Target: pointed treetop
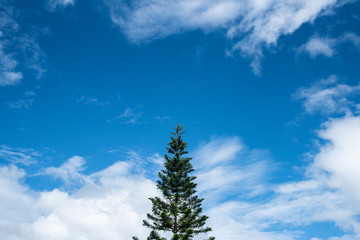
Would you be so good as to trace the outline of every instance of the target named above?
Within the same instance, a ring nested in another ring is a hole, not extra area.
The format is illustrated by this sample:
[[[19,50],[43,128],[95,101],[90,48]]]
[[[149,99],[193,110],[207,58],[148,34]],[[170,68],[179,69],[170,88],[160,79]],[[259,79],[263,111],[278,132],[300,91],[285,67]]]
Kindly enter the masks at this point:
[[[182,134],[186,132],[184,130],[183,132],[183,127],[179,124],[178,123],[176,127],[175,128],[176,133],[175,131],[175,133],[171,133],[171,134],[176,135],[182,135]]]

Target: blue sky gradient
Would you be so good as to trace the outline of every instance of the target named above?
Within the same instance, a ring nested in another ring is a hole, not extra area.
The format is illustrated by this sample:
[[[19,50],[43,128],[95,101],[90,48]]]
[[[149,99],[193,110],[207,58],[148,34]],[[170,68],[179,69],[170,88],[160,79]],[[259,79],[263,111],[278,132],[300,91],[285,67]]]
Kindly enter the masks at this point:
[[[199,194],[205,198],[204,208],[216,239],[300,240],[360,240],[360,192],[358,187],[360,166],[360,97],[360,2],[347,0],[296,1],[286,0],[221,0],[133,1],[111,0],[93,1],[77,0],[0,0],[0,213],[0,234],[3,239],[69,240],[129,239],[135,234],[145,240],[148,230],[140,225],[151,206],[147,198],[158,193],[155,184],[170,133],[179,122],[187,132],[184,137],[189,144],[190,155],[197,170]]]

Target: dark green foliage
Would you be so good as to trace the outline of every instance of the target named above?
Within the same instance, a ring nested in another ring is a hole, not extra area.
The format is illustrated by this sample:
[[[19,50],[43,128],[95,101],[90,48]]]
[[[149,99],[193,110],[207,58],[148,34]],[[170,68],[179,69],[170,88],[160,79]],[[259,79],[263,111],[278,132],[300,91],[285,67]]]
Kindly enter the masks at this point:
[[[182,126],[178,125],[175,129],[175,133],[172,133],[171,140],[167,148],[168,154],[165,154],[165,158],[164,169],[159,172],[158,177],[157,186],[162,192],[163,198],[156,197],[150,198],[152,205],[152,214],[147,214],[148,220],[143,220],[143,225],[152,229],[152,230],[147,240],[166,240],[165,238],[161,238],[157,231],[173,232],[172,240],[191,240],[195,235],[211,231],[211,228],[204,226],[208,217],[202,214],[201,202],[205,199],[199,198],[195,194],[197,185],[194,181],[197,177],[190,175],[194,170],[190,162],[192,158],[183,156],[189,153],[186,151],[187,143],[183,141],[182,136],[184,132]],[[212,236],[209,240],[215,240]],[[138,240],[135,236],[133,240]]]

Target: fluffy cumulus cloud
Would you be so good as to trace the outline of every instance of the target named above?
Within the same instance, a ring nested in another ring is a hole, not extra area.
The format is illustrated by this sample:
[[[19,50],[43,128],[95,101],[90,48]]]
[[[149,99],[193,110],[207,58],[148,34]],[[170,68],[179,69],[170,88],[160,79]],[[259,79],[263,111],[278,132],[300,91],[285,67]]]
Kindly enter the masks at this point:
[[[65,180],[70,181],[69,175],[76,175],[76,179],[82,177],[86,179],[85,184],[75,192],[71,194],[58,189],[44,192],[34,192],[21,183],[26,176],[25,171],[15,166],[1,166],[0,171],[0,197],[2,214],[0,218],[0,232],[3,240],[17,239],[58,240],[76,239],[80,240],[91,239],[130,239],[135,234],[144,239],[148,231],[140,225],[147,211],[152,207],[147,198],[158,194],[154,183],[140,175],[132,175],[128,173],[132,166],[130,162],[119,162],[102,171],[93,174],[89,176],[83,175],[79,172],[73,173],[77,170],[81,171],[81,167],[84,163],[84,159],[75,156],[64,163],[61,167],[47,169],[46,173],[57,176]]]
[[[233,47],[227,52],[239,51],[245,56],[252,57],[252,68],[256,74],[260,74],[260,61],[262,57],[262,47],[268,47],[275,46],[280,36],[290,34],[297,30],[302,24],[309,22],[313,22],[317,17],[326,13],[343,3],[349,1],[326,0],[312,1],[305,0],[297,1],[287,0],[283,1],[269,0],[247,0],[243,1],[231,0],[183,0],[177,1],[155,0],[137,0],[129,2],[125,1],[105,0],[110,10],[112,21],[119,26],[131,42],[139,43],[146,42],[156,39],[183,32],[200,29],[206,32],[221,30],[225,32],[225,37],[233,43]]]
[[[213,228],[215,236],[222,239],[255,239],[268,240],[283,239],[290,240],[302,238],[301,227],[320,222],[330,222],[337,226],[347,234],[332,237],[328,239],[360,239],[360,224],[359,220],[360,212],[360,193],[358,188],[360,165],[359,151],[360,117],[351,115],[336,119],[330,120],[324,124],[319,136],[325,143],[319,147],[318,153],[313,156],[311,164],[307,167],[303,180],[272,185],[264,183],[263,177],[265,172],[255,174],[257,181],[247,182],[246,178],[232,179],[233,172],[244,176],[250,173],[256,173],[259,168],[248,166],[242,168],[245,172],[240,172],[233,164],[221,175],[217,176],[218,179],[230,179],[227,183],[231,185],[238,196],[243,195],[238,189],[248,186],[255,188],[265,184],[268,190],[273,189],[269,197],[263,194],[261,203],[243,198],[232,198],[226,201],[219,201],[208,210],[210,224]],[[214,191],[221,191],[223,186],[213,185]],[[274,226],[281,226],[288,231],[274,230]],[[199,187],[207,181],[200,176],[200,182]],[[315,240],[319,236],[312,236]]]
[[[354,240],[360,238],[360,192],[358,187],[360,166],[360,136],[360,116],[350,115],[330,120],[323,124],[318,134],[323,143],[319,145],[317,153],[313,154],[301,180],[276,184],[266,180],[270,170],[275,168],[268,151],[247,148],[238,137],[215,137],[201,145],[191,153],[196,170],[199,194],[205,198],[204,204],[205,212],[209,217],[208,225],[214,229],[211,235],[223,240],[244,239],[275,240],[292,240],[304,238],[304,227],[321,222],[334,224],[345,234],[325,238],[329,240]],[[40,176],[47,175],[61,180],[67,185],[73,184],[70,192],[63,188],[46,191],[34,191],[23,182],[29,177],[26,171],[11,163],[0,166],[0,209],[2,213],[0,217],[0,234],[4,240],[20,240],[24,239],[35,240],[65,240],[130,239],[134,234],[144,240],[149,231],[140,224],[152,207],[148,197],[159,195],[154,182],[145,177],[144,171],[139,170],[142,157],[133,152],[126,161],[120,161],[100,171],[88,174],[84,173],[86,160],[78,155],[67,160],[60,166],[43,169]],[[160,164],[160,154],[155,154],[147,159]],[[325,239],[315,235],[311,239]]]
[[[360,168],[360,148],[358,147],[360,142],[360,118],[359,116],[347,116],[341,119],[332,119],[324,124],[325,129],[321,130],[319,133],[320,137],[329,142],[321,149],[321,151],[316,157],[313,164],[310,169],[312,173],[321,179],[325,179],[327,183],[334,187],[340,188],[353,199],[358,203],[360,200],[360,190],[357,183],[360,182],[360,176],[358,172]]]
[[[20,26],[15,17],[15,13],[17,10],[11,7],[8,1],[5,0],[0,3],[0,86],[14,86],[20,83],[23,77],[23,72],[20,70],[22,62],[23,67],[34,70],[38,78],[45,72],[44,61],[45,63],[45,55],[41,50],[36,40],[36,36],[33,34],[27,34],[26,31],[20,30]],[[26,59],[26,62],[21,60]]]

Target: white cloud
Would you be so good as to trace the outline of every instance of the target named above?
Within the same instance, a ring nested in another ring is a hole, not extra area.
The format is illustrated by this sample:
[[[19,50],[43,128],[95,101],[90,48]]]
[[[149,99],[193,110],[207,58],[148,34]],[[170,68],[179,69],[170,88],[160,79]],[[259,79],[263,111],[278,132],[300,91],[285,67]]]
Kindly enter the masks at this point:
[[[252,66],[255,73],[260,74],[261,68],[260,63],[262,56],[262,47],[268,47],[275,46],[279,37],[283,35],[293,34],[303,23],[312,22],[319,16],[347,1],[327,0],[310,1],[306,0],[297,1],[287,0],[282,1],[272,0],[247,0],[243,1],[233,0],[183,0],[177,1],[155,0],[139,0],[128,3],[124,1],[104,0],[109,7],[112,21],[119,26],[131,42],[138,43],[151,41],[155,39],[162,38],[173,34],[200,29],[206,32],[221,30],[225,30],[227,39],[234,43],[233,47],[227,52],[230,53],[239,50],[242,55],[253,58]]]
[[[29,91],[31,90],[25,92],[25,96],[32,97],[30,96],[34,96],[37,94],[33,91]]]
[[[7,7],[0,3],[0,62],[0,86],[13,86],[19,84],[22,78],[22,73],[16,71],[16,66],[17,68],[18,63],[15,59],[12,53],[7,52],[6,49],[10,43],[5,39],[6,35],[10,32],[16,32],[18,28],[18,24],[15,21],[12,16],[12,10],[8,7]]]
[[[31,107],[34,101],[34,99],[20,99],[18,100],[17,100],[13,102],[8,103],[8,105],[10,108],[17,109],[26,109]]]
[[[48,0],[48,8],[50,11],[54,11],[56,8],[61,7],[65,7],[70,5],[74,5],[75,1],[73,0]]]
[[[360,192],[358,187],[360,166],[360,147],[360,117],[354,116],[345,116],[345,117],[328,121],[319,133],[319,137],[327,142],[320,146],[318,153],[313,158],[313,162],[308,167],[303,181],[278,184],[273,186],[274,191],[270,197],[265,197],[259,202],[248,200],[241,198],[228,201],[220,201],[207,211],[209,217],[209,223],[213,228],[215,236],[222,239],[250,239],[254,238],[264,240],[287,239],[300,239],[303,234],[301,227],[320,222],[331,222],[344,231],[345,235],[340,237],[330,237],[329,240],[338,239],[359,239],[360,235]],[[215,192],[220,191],[227,184],[240,187],[247,186],[241,181],[231,182],[232,174],[237,170],[233,167],[214,178],[221,183],[217,185],[212,183]],[[230,181],[223,185],[220,181],[228,176]],[[283,226],[279,229],[290,229],[286,231],[274,230],[273,226]],[[202,180],[206,182],[212,182],[210,174],[208,178]],[[238,173],[243,176],[252,169]],[[205,194],[207,200],[210,194]],[[250,184],[253,188],[258,185]],[[314,235],[312,239],[319,239]]]
[[[322,79],[316,82],[308,88],[299,88],[293,96],[296,99],[303,100],[303,106],[306,112],[313,115],[316,111],[326,115],[336,113],[349,113],[357,106],[351,99],[352,96],[360,93],[360,85],[352,86],[345,84],[337,83],[338,81],[336,76],[333,75],[326,79]]]
[[[142,114],[142,113],[135,112],[136,108],[134,109],[130,108],[126,108],[124,112],[120,115],[112,119],[106,121],[108,121],[108,122],[116,120],[122,120],[121,123],[124,124],[134,125],[135,124],[140,124],[139,119],[141,118]]]
[[[80,102],[83,103],[87,105],[93,105],[102,107],[106,107],[108,104],[109,103],[105,103],[101,101],[97,98],[90,97],[86,97],[83,95],[78,99],[77,98],[76,102]]]
[[[19,223],[26,221],[31,221],[36,215],[36,210],[32,207],[35,203],[36,195],[30,190],[22,184],[22,181],[25,176],[25,172],[13,165],[8,166],[0,166],[0,209],[1,213],[0,222],[0,231],[5,231],[1,227],[13,222]],[[3,237],[5,235],[0,233]]]
[[[329,142],[321,148],[320,153],[315,157],[314,162],[309,171],[314,174],[319,178],[326,180],[327,183],[333,187],[340,188],[347,194],[353,198],[356,202],[360,202],[360,191],[358,184],[360,181],[360,150],[359,146],[360,142],[360,117],[356,116],[346,116],[343,118],[330,120],[324,124],[324,129],[319,132],[320,137]]]
[[[0,86],[14,86],[20,83],[23,76],[22,77],[22,73],[18,72],[9,72],[5,70],[10,69],[8,70],[12,69],[8,66],[3,64],[1,67],[3,71],[1,71],[0,80]],[[0,58],[6,58],[7,56],[1,53],[0,54]]]
[[[27,34],[25,30],[20,31],[20,26],[14,17],[16,10],[10,7],[9,1],[3,1],[0,5],[0,86],[14,86],[19,84],[23,78],[23,74],[19,68],[22,67],[32,69],[36,72],[38,79],[46,71],[44,66],[45,62],[45,55],[41,50],[37,42],[34,34]],[[26,61],[22,60],[26,58]]]
[[[326,142],[319,147],[318,153],[313,156],[313,160],[307,169],[303,180],[270,185],[265,179],[274,165],[269,163],[269,157],[264,151],[247,149],[238,137],[227,137],[213,138],[189,155],[194,155],[194,165],[197,170],[199,195],[205,198],[206,215],[210,217],[207,224],[214,229],[210,234],[220,239],[292,240],[299,239],[304,235],[303,228],[314,223],[323,222],[332,223],[344,232],[343,237],[334,236],[328,240],[358,239],[360,235],[360,192],[358,188],[360,165],[359,151],[360,137],[360,117],[348,115],[342,118],[329,120],[319,132],[319,137]],[[93,239],[128,239],[134,235],[145,238],[149,230],[141,226],[142,220],[152,207],[148,197],[159,195],[154,182],[144,177],[143,172],[138,170],[141,160],[138,154],[131,152],[127,161],[118,162],[103,170],[87,175],[83,173],[85,162],[83,158],[76,156],[68,160],[58,168],[48,168],[48,174],[59,177],[67,181],[76,183],[81,179],[86,179],[78,190],[71,194],[55,189],[51,191],[34,193],[24,186],[21,181],[27,175],[24,171],[13,166],[0,168],[0,195],[5,197],[0,198],[1,206],[7,209],[6,216],[0,215],[0,233],[5,240],[16,239],[44,240]],[[19,203],[32,209],[31,214],[17,209]],[[251,194],[254,191],[266,187],[266,191],[259,194]],[[15,197],[22,202],[11,201]],[[16,217],[6,218],[7,214]],[[315,240],[318,236],[310,236]],[[152,158],[158,158],[157,153]]]
[[[158,153],[156,153],[151,156],[146,159],[152,163],[162,166],[163,165],[165,160],[164,161],[164,157],[160,156],[160,154]]]
[[[32,149],[16,148],[12,148],[5,145],[0,145],[0,159],[3,159],[7,161],[12,164],[16,164],[29,165],[37,163],[36,158],[40,156],[41,155]]]
[[[55,177],[53,178],[58,178],[62,179],[65,183],[67,185],[73,184],[74,183],[78,183],[83,184],[86,182],[90,182],[90,180],[85,176],[80,173],[80,172],[84,170],[85,159],[79,156],[73,156],[62,164],[60,167],[49,167],[45,169],[44,170],[41,174],[49,175]]]
[[[336,39],[326,38],[312,37],[307,43],[300,48],[301,50],[306,51],[307,51],[312,58],[314,58],[320,55],[323,55],[327,57],[331,57],[335,54],[335,50],[334,48],[336,43]]]
[[[0,167],[0,200],[2,213],[0,217],[0,234],[4,240],[16,239],[45,240],[92,239],[96,240],[105,239],[130,239],[134,234],[144,239],[149,230],[142,227],[142,220],[151,207],[151,203],[147,198],[159,194],[154,183],[140,175],[133,175],[131,171],[133,166],[131,162],[119,162],[106,169],[91,175],[83,176],[91,180],[82,187],[72,194],[56,189],[51,191],[34,193],[30,191],[20,182],[26,175],[24,171],[15,167]],[[77,176],[73,177],[75,172],[81,171],[82,167],[85,163],[83,158],[75,156],[66,161],[61,167],[49,169],[47,173],[59,176],[68,181],[77,181]]]
[[[244,147],[239,138],[235,137],[230,138],[214,138],[209,142],[204,145],[199,147],[196,152],[193,153],[194,157],[199,164],[201,164],[200,168],[212,167],[219,164],[228,162],[234,159],[235,157]]]
[[[350,32],[346,33],[342,36],[337,38],[323,37],[315,36],[311,37],[309,41],[301,46],[299,49],[300,52],[307,52],[310,56],[310,57],[314,58],[320,55],[323,55],[327,57],[331,57],[335,55],[337,53],[336,48],[340,45],[346,43],[344,42],[349,42],[359,49],[360,49],[360,37],[354,33]]]
[[[199,192],[206,197],[208,205],[213,206],[227,198],[231,197],[238,199],[242,198],[247,199],[262,194],[266,191],[266,181],[270,157],[264,151],[256,150],[248,150],[238,137],[214,137],[208,142],[198,147],[197,150],[191,153],[194,159],[194,165],[196,172]]]
[[[169,116],[164,115],[162,116],[155,116],[155,119],[160,121],[162,124],[165,120],[169,120],[172,118]]]
[[[350,32],[345,34],[344,35],[342,38],[343,41],[349,41],[355,45],[356,47],[360,49],[360,36],[354,33]]]

